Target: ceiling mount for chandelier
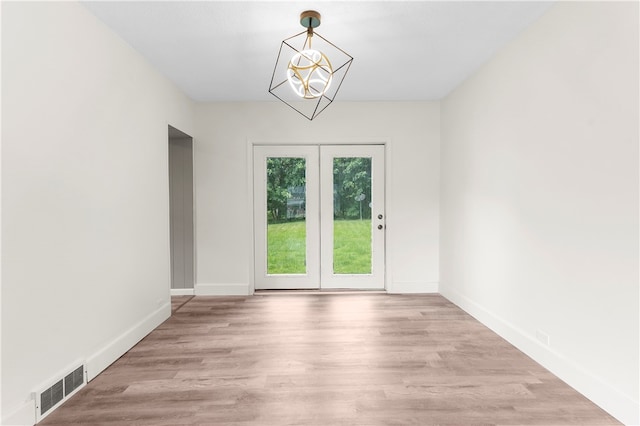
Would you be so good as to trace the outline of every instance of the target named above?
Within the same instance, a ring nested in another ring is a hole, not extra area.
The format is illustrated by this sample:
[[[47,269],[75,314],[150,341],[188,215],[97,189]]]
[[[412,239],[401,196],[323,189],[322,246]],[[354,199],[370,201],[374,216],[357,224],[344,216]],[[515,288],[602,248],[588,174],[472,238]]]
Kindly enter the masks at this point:
[[[306,30],[282,41],[270,85],[269,92],[311,121],[333,101],[353,60],[351,56],[313,30],[321,24],[321,16],[317,11],[310,10],[300,13],[300,23]]]

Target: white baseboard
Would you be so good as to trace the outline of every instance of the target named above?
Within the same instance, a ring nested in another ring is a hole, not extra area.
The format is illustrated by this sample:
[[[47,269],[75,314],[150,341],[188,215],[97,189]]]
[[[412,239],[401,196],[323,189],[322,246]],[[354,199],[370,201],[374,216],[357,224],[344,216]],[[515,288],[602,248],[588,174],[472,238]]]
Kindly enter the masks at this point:
[[[243,296],[250,295],[249,288],[249,284],[195,284],[195,296]]]
[[[439,282],[396,282],[398,281],[390,283],[392,284],[386,289],[389,294],[423,294],[438,293],[439,289]]]
[[[36,409],[34,399],[24,403],[24,405],[15,411],[5,417],[2,418],[0,424],[6,426],[31,426],[35,425],[36,421]]]
[[[96,353],[86,359],[87,381],[93,380],[99,374],[141,340],[164,321],[170,317],[171,313],[171,303],[166,303],[150,314],[121,335],[106,345]]]
[[[170,295],[173,296],[191,296],[195,295],[195,289],[193,288],[173,289],[173,287],[170,291]]]
[[[631,397],[625,394],[579,366],[559,353],[541,343],[533,336],[528,335],[520,329],[494,314],[470,299],[455,291],[443,289],[441,294],[446,298],[458,306],[544,367],[620,421],[627,425],[640,425],[640,404]]]

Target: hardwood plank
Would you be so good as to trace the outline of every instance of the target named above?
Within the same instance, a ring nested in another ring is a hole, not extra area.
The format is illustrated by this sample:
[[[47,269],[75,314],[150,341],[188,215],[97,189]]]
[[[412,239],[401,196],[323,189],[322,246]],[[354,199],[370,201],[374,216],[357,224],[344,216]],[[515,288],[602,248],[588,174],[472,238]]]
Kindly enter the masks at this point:
[[[420,425],[445,424],[615,425],[619,422],[440,295],[333,294],[272,294],[246,297],[192,297],[176,299],[174,315],[41,423],[45,425],[324,425]]]
[[[172,296],[171,299],[172,314],[174,313],[192,298],[195,296]]]

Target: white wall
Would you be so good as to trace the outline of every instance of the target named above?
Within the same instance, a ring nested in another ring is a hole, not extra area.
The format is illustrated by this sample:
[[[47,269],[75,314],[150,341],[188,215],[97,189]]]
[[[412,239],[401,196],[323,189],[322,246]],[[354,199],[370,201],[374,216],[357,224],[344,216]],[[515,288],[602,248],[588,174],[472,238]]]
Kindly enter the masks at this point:
[[[214,293],[237,292],[250,292],[252,260],[251,198],[247,193],[249,187],[251,143],[274,142],[307,144],[311,143],[390,142],[387,154],[387,168],[390,180],[387,195],[387,288],[391,291],[405,292],[418,291],[437,291],[438,276],[439,182],[439,104],[426,102],[416,103],[360,103],[336,102],[311,123],[281,102],[233,103],[203,104],[196,107],[195,160],[197,266],[196,291],[206,287]]]
[[[441,293],[473,314],[621,420],[631,424],[639,424],[639,372],[638,151],[638,3],[561,2],[554,7],[442,102],[441,183]]]
[[[29,393],[78,359],[86,359],[91,378],[169,315],[169,226],[167,146],[168,123],[189,133],[192,129],[193,107],[189,100],[80,4],[64,2],[2,2],[2,384],[3,424],[32,423],[34,411]]]

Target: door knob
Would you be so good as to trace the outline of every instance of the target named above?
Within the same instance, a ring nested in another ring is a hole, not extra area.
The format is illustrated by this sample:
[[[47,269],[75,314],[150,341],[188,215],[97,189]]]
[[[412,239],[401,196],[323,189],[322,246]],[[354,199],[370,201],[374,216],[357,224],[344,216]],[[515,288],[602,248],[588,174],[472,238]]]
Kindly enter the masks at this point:
[[[376,227],[380,230],[383,228],[383,225],[380,224]]]
[[[380,213],[377,217],[379,218],[377,219],[382,219],[383,217],[382,213],[381,215]]]

